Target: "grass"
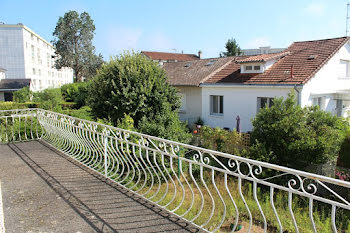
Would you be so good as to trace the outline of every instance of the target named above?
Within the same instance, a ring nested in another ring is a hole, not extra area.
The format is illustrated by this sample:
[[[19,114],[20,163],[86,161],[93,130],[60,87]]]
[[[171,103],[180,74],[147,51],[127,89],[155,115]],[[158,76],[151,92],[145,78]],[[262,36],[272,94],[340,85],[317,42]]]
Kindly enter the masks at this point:
[[[224,177],[216,172],[213,184],[211,171],[204,169],[203,174],[203,178],[210,192],[207,191],[203,184],[200,185],[204,201],[202,213],[193,222],[200,226],[204,224],[206,229],[213,231],[223,220],[223,224],[219,232],[225,232],[230,224],[235,222],[236,214],[236,209],[234,204],[231,200],[229,194],[225,188]],[[201,207],[201,195],[199,189],[195,188],[195,184],[187,172],[181,178],[181,182],[184,186],[185,197],[183,200],[183,191],[178,181],[174,181],[175,185],[169,182],[168,191],[166,194],[167,185],[164,181],[160,186],[160,190],[156,196],[154,195],[158,189],[157,184],[152,188],[152,191],[145,196],[155,202],[159,201],[166,192],[165,198],[158,203],[163,206],[167,205],[168,210],[173,211],[176,209],[175,213],[182,216],[190,207],[192,203],[192,193],[185,180],[186,178],[194,193],[194,203],[190,211],[183,217],[190,220],[197,216]],[[239,222],[249,222],[249,214],[245,204],[246,203],[253,218],[252,220],[255,226],[263,227],[263,219],[261,213],[253,195],[253,186],[251,181],[242,181],[241,188],[245,203],[240,195],[238,178],[234,177],[228,177],[228,184],[229,191],[234,200],[239,212]],[[300,232],[313,232],[309,215],[308,202],[308,198],[293,195],[293,204],[292,208]],[[257,184],[257,197],[267,221],[268,225],[268,232],[279,232],[279,225],[270,202],[270,193],[268,188]],[[293,221],[288,206],[288,193],[276,190],[273,197],[274,202],[284,231],[289,232],[295,232]],[[330,214],[330,209],[324,204],[314,201],[314,207],[313,216],[318,232],[332,232]],[[338,229],[349,230],[349,211],[345,216],[337,212],[337,223]],[[210,193],[214,201],[215,207],[214,212],[212,212],[213,205]],[[225,208],[220,198],[222,198],[226,207],[226,214],[224,214]],[[198,176],[196,181],[199,185],[201,181]],[[215,188],[214,183],[216,185],[221,197],[219,195]],[[174,172],[172,178],[176,180]],[[175,198],[173,199],[175,191],[176,190]],[[178,171],[174,168],[175,173]]]

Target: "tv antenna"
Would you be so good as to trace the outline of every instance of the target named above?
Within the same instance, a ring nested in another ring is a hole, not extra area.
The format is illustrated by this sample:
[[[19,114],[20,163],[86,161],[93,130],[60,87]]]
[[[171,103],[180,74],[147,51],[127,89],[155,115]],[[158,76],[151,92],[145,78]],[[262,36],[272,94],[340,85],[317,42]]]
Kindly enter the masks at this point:
[[[348,32],[349,32],[348,28],[349,14],[349,9],[350,3],[347,3],[347,8],[346,23],[346,36],[348,36]]]

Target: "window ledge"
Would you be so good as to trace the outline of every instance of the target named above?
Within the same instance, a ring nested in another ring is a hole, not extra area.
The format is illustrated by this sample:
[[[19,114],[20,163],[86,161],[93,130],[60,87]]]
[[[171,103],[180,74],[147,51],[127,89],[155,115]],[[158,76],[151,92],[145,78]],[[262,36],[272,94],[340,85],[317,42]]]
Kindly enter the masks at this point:
[[[179,110],[179,113],[186,113],[186,110]]]
[[[223,117],[224,115],[225,114],[214,113],[210,113],[209,116],[214,117]]]
[[[350,77],[346,77],[344,76],[342,77],[338,77],[338,79],[343,80],[350,80]]]

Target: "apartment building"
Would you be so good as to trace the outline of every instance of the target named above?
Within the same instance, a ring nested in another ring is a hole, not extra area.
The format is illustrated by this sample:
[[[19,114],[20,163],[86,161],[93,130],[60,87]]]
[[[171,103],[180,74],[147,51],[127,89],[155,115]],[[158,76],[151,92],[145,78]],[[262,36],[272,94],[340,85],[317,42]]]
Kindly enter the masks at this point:
[[[256,49],[242,49],[242,55],[249,56],[265,54],[278,53],[279,53],[285,50],[287,48],[271,48],[270,46],[266,46],[264,47],[260,47]]]
[[[47,88],[54,88],[59,87],[65,84],[73,82],[73,70],[70,68],[63,68],[59,70],[54,67],[56,55],[53,46],[48,42],[23,24],[19,23],[20,24],[0,24],[0,67],[6,69],[6,79],[31,79],[30,86],[33,91],[40,91]]]

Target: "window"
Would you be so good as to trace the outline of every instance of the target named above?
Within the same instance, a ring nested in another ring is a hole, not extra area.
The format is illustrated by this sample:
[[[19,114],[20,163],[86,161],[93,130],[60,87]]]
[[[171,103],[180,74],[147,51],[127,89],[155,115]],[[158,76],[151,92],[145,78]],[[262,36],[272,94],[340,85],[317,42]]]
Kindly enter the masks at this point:
[[[258,97],[257,100],[257,109],[258,111],[262,108],[274,106],[273,105],[274,98],[268,97]]]
[[[319,106],[320,109],[323,110],[325,109],[325,101],[324,97],[317,97],[312,99],[314,107],[315,106]]]
[[[336,113],[338,117],[342,116],[343,108],[343,100],[337,99],[336,102]]]
[[[36,75],[36,69],[34,67],[32,70],[33,75]]]
[[[252,70],[252,66],[250,64],[249,66],[245,66],[245,71],[251,71]]]
[[[259,71],[260,70],[260,66],[258,65],[253,67],[255,68],[254,69],[255,71]]]
[[[222,115],[223,113],[223,96],[211,95],[210,98],[210,114],[214,114],[213,115],[217,114]]]
[[[350,61],[346,60],[340,60],[340,68],[341,66],[340,72],[341,72],[339,76],[342,77],[350,77]]]
[[[178,93],[178,95],[179,95],[181,99],[180,98],[181,102],[181,105],[179,110],[182,111],[186,111],[186,95],[183,93]]]

